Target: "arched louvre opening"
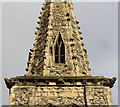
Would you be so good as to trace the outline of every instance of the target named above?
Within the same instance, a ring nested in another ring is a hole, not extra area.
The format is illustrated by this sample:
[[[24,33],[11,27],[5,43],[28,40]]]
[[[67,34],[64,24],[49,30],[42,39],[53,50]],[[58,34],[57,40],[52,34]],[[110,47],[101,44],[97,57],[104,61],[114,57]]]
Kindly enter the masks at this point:
[[[60,33],[59,32],[59,36],[55,46],[55,63],[65,63],[65,47]]]

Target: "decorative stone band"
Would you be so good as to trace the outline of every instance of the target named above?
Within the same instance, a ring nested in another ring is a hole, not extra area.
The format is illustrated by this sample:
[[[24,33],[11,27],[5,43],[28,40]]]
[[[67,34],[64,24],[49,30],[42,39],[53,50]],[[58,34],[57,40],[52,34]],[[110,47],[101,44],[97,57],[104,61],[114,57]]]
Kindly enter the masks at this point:
[[[113,79],[102,77],[104,76],[91,76],[75,77],[49,77],[33,76],[16,76],[18,77],[14,77],[10,79],[6,78],[4,79],[7,86],[8,89],[9,87],[9,89],[13,87],[14,86],[58,86],[56,85],[60,86],[58,85],[65,86],[107,86],[111,88],[113,87],[116,80],[116,77],[111,78]]]

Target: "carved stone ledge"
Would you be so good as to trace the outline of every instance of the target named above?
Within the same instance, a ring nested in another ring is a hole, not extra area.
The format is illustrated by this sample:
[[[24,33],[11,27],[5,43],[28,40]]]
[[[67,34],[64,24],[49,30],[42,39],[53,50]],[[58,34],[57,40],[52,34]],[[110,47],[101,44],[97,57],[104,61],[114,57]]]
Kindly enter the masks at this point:
[[[95,76],[90,76],[74,77],[49,77],[33,76],[20,76],[16,77],[9,79],[6,78],[4,79],[7,86],[8,89],[9,87],[9,89],[16,85],[17,86],[28,86],[26,85],[31,86],[54,86],[48,83],[50,82],[51,84],[52,82],[58,84],[56,85],[69,86],[81,86],[79,85],[83,86],[81,85],[90,86],[107,86],[111,88],[113,87],[116,80],[115,76],[113,79],[112,77],[112,79],[99,76],[93,77]]]

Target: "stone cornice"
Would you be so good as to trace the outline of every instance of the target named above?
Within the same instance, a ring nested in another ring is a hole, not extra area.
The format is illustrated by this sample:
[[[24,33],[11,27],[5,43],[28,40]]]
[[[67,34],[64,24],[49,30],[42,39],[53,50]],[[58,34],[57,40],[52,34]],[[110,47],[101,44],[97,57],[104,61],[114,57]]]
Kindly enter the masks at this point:
[[[111,88],[113,87],[116,80],[116,78],[115,77],[111,79],[110,78],[106,78],[102,76],[91,76],[75,77],[49,77],[33,76],[16,76],[18,77],[9,78],[11,79],[6,78],[4,79],[7,86],[8,89],[9,87],[9,89],[13,87],[14,86],[55,86],[53,85],[58,86],[62,86],[60,85],[65,86],[107,86]]]

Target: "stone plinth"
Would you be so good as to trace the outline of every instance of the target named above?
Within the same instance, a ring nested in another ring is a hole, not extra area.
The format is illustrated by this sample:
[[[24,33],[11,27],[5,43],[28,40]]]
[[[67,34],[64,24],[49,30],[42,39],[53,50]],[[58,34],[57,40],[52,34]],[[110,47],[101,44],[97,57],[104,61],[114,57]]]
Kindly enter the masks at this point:
[[[112,98],[110,90],[112,87],[116,79],[115,78],[111,79],[102,77],[91,77],[93,76],[87,77],[63,77],[59,78],[55,77],[44,77],[36,76],[38,77],[32,76],[34,77],[30,77],[20,76],[22,77],[17,77],[9,79],[5,79],[7,86],[10,90],[10,95],[9,104],[12,105],[49,105],[47,104],[56,105],[80,105],[84,105],[82,106],[91,105],[113,105]]]

